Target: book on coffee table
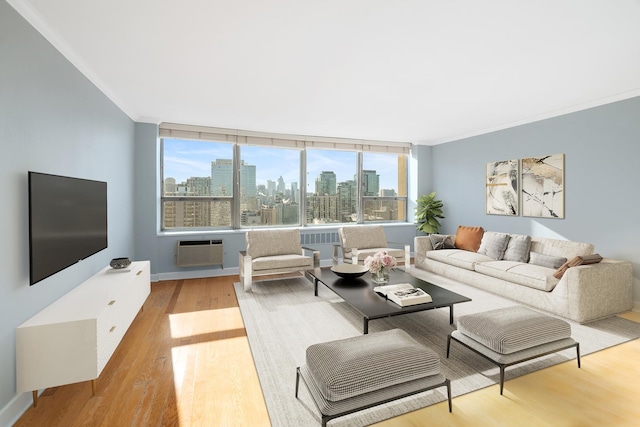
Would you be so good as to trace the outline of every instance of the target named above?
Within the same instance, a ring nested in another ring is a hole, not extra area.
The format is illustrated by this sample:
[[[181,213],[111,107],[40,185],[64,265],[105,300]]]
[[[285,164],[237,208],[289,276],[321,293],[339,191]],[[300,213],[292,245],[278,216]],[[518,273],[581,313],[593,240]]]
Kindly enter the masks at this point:
[[[397,284],[374,287],[374,291],[384,297],[401,306],[406,306],[425,303],[432,302],[431,296],[420,288],[416,288],[412,285],[408,283],[404,283],[400,284]]]

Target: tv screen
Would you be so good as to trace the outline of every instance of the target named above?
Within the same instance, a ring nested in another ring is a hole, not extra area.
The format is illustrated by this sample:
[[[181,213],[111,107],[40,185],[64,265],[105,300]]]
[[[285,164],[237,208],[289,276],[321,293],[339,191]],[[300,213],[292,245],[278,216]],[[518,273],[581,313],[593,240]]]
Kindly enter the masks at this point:
[[[29,196],[29,233],[30,255],[30,286],[102,250],[107,248],[107,183],[103,182],[34,172],[29,172],[28,178]]]

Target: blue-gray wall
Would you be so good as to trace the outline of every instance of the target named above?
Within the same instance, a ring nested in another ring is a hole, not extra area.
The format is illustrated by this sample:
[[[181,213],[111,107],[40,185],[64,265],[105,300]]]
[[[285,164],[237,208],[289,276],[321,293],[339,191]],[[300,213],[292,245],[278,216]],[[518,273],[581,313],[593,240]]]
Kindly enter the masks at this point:
[[[635,187],[640,181],[640,168],[637,163],[640,158],[640,97],[627,100],[467,139],[434,146],[432,163],[434,187],[445,206],[444,232],[455,233],[458,225],[481,226],[488,230],[529,234],[537,236],[557,237],[594,244],[596,252],[603,256],[631,261],[634,268],[634,301],[640,305],[640,222],[638,218],[640,204]],[[485,214],[485,168],[487,162],[538,156],[558,153],[565,153],[565,219],[548,219],[524,217],[511,217]]]
[[[3,187],[0,214],[0,233],[3,241],[0,247],[0,425],[9,425],[12,416],[6,406],[26,408],[31,399],[30,392],[16,397],[15,358],[15,331],[17,326],[107,265],[112,258],[120,256],[134,256],[133,195],[134,123],[100,92],[32,27],[25,21],[4,1],[0,1],[0,143],[3,151],[0,157],[0,181]],[[106,181],[108,185],[108,248],[69,268],[30,287],[29,274],[27,176],[28,170]]]

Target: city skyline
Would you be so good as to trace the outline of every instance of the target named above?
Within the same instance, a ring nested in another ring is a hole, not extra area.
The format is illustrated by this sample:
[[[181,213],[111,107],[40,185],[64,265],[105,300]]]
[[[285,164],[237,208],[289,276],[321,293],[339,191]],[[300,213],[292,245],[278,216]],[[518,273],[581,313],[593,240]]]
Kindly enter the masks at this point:
[[[233,155],[231,144],[219,144],[203,141],[188,141],[173,139],[164,139],[164,178],[174,178],[177,184],[185,182],[190,178],[211,176],[211,162],[217,159],[231,159]],[[274,149],[270,147],[250,146],[241,146],[241,158],[245,163],[256,167],[256,185],[267,185],[268,180],[276,182],[281,176],[288,189],[294,181],[300,189],[300,151],[292,149]],[[323,171],[331,171],[335,173],[337,183],[353,180],[356,172],[356,152],[307,149],[307,193],[313,193],[315,189],[315,181]],[[395,164],[390,165],[388,155],[378,155],[367,153],[364,169],[377,171],[380,176],[379,189],[397,189],[397,168]]]

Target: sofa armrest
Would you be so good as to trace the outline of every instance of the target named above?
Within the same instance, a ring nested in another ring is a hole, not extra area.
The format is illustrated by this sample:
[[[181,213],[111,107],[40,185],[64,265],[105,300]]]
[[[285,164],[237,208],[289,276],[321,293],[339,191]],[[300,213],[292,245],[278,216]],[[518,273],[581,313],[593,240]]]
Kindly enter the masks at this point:
[[[240,281],[243,286],[245,291],[251,290],[252,270],[252,258],[249,254],[248,256],[246,251],[239,251],[239,277]]]
[[[305,255],[305,252],[310,252],[313,258],[313,268],[318,268],[320,265],[320,253],[318,250],[311,248],[302,246],[302,255]]]
[[[332,265],[336,266],[339,262],[339,251],[343,250],[342,249],[340,245],[341,244],[334,244],[332,248]]]
[[[410,245],[407,244],[402,242],[387,242],[389,247],[395,247],[402,248],[404,251],[404,266],[406,272],[409,269],[411,264],[410,259]]]
[[[601,263],[572,267],[567,270],[553,292],[562,294],[570,301],[569,308],[571,312],[569,317],[581,323],[609,316],[632,309],[633,304],[632,291],[633,274],[631,262],[609,259],[604,259]]]
[[[424,265],[426,257],[426,252],[433,250],[433,247],[429,236],[416,236],[414,239],[414,265],[420,268],[425,269]]]

